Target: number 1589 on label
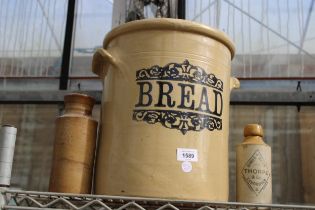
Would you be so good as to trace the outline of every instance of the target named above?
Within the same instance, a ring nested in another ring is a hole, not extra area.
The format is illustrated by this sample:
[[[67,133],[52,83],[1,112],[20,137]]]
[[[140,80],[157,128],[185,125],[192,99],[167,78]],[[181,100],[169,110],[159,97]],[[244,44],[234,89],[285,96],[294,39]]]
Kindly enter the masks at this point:
[[[181,148],[177,148],[177,160],[180,161],[184,161],[197,162],[198,160],[198,151],[195,149]]]

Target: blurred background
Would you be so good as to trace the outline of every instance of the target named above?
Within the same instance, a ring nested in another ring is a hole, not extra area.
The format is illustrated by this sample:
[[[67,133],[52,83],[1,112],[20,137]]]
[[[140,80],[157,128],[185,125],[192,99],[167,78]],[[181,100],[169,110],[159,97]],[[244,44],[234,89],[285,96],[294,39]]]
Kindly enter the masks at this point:
[[[263,126],[265,133],[265,141],[272,147],[273,157],[273,203],[315,203],[315,130],[315,30],[314,0],[167,0],[169,7],[169,16],[198,22],[225,32],[236,43],[236,55],[232,63],[232,75],[240,79],[242,87],[231,95],[230,132],[230,201],[235,201],[235,146],[243,140],[243,127],[249,123],[258,123]],[[62,96],[70,91],[84,91],[99,98],[103,83],[91,72],[91,58],[96,48],[101,47],[104,38],[111,28],[125,22],[140,0],[0,0],[0,124],[14,124],[18,129],[18,134],[13,167],[12,187],[28,190],[47,191],[52,160],[54,124],[55,118],[63,111]],[[144,7],[144,18],[155,18],[158,9],[151,3]],[[100,104],[94,108],[93,116],[99,120]]]

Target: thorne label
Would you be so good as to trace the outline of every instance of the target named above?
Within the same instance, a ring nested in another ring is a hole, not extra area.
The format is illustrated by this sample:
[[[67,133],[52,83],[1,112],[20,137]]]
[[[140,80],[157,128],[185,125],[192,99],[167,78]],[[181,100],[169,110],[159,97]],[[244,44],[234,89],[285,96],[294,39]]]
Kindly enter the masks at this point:
[[[256,195],[258,195],[264,190],[268,183],[271,175],[270,171],[268,168],[267,164],[259,150],[256,150],[246,163],[242,170],[242,175],[244,180],[247,184],[251,191],[255,192]]]

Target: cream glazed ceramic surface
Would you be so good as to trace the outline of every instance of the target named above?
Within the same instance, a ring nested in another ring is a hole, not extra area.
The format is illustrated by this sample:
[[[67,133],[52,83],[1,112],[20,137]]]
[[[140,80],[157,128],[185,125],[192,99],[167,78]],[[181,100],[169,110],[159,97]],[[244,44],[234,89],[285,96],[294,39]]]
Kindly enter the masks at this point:
[[[205,26],[190,21],[171,19],[151,19],[131,22],[120,26],[112,30],[104,40],[103,49],[98,49],[93,58],[93,71],[100,76],[104,83],[104,88],[102,102],[101,135],[97,155],[95,182],[95,194],[101,194],[187,199],[222,201],[228,201],[228,145],[230,89],[239,86],[238,80],[230,77],[231,67],[231,60],[234,54],[234,45],[223,33]]]
[[[271,147],[263,141],[263,130],[261,126],[257,124],[248,124],[244,129],[244,139],[242,143],[237,146],[236,151],[236,181],[237,179],[236,188],[236,192],[237,198],[235,199],[239,202],[252,203],[263,203],[272,204],[272,186]]]

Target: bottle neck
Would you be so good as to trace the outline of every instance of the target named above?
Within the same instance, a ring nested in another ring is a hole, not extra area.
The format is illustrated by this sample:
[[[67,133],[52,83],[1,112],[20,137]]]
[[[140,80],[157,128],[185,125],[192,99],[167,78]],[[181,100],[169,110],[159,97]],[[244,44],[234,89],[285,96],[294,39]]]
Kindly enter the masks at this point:
[[[242,144],[265,144],[265,143],[262,137],[260,136],[246,136],[243,141]]]
[[[91,116],[91,107],[84,105],[86,104],[72,103],[66,103],[65,108],[65,114],[77,114]]]

